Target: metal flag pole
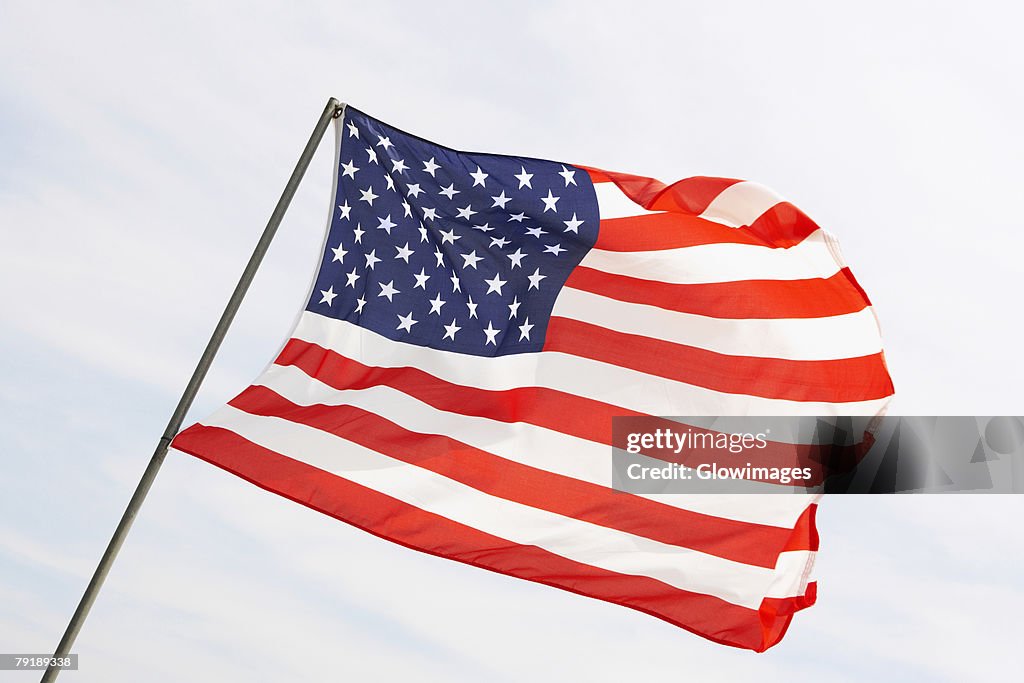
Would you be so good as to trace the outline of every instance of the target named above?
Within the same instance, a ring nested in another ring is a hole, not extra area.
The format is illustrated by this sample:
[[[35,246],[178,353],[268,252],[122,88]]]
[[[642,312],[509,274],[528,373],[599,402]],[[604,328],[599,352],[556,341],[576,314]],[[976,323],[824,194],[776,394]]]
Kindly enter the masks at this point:
[[[170,442],[177,433],[208,371],[232,321],[276,232],[323,135],[332,120],[344,112],[344,106],[332,97],[328,102],[313,131],[234,290],[147,466],[80,601],[54,654],[54,659],[67,657],[78,634],[149,490],[166,455]],[[52,663],[41,678],[42,683],[48,683],[55,680],[61,668]]]

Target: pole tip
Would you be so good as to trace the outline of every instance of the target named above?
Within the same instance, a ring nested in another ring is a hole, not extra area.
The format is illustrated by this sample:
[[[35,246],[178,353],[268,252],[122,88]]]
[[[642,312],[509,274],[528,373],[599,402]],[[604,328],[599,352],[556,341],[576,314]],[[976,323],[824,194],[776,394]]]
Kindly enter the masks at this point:
[[[333,107],[333,118],[339,118],[343,113],[347,105],[344,103],[333,97],[330,97],[328,101],[328,107]]]

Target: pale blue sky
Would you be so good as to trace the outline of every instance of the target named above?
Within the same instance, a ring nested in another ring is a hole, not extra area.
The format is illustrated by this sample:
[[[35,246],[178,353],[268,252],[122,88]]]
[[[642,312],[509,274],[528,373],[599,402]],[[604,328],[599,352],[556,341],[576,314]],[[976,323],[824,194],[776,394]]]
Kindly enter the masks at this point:
[[[318,114],[331,95],[404,129],[453,147],[536,156],[671,179],[700,174],[747,178],[766,184],[798,204],[842,241],[846,258],[876,304],[898,393],[892,412],[906,414],[1024,414],[1022,365],[1020,159],[1024,158],[1021,17],[998,3],[861,3],[844,9],[819,3],[708,3],[343,3],[88,3],[4,2],[0,9],[0,415],[0,651],[49,651],[55,644]],[[65,681],[317,680],[726,680],[743,676],[774,680],[877,680],[993,678],[1006,670],[1024,632],[1016,615],[1024,611],[1024,540],[1016,527],[1024,509],[1020,497],[829,498],[820,512],[819,605],[800,614],[781,645],[762,656],[714,645],[640,613],[403,550],[276,497],[182,454],[172,452],[76,646],[83,668]],[[248,384],[278,347],[305,293],[329,205],[331,151],[326,138],[192,413],[196,419]],[[0,674],[0,680],[35,680],[36,674]]]

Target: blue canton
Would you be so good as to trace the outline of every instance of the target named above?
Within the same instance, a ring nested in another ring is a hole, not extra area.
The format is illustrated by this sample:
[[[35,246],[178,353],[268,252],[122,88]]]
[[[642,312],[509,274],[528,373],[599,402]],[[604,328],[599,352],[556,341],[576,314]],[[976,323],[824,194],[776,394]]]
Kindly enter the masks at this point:
[[[571,165],[528,158],[459,152],[409,135],[349,107],[344,114],[335,206],[322,261],[306,310],[362,326],[391,339],[432,348],[485,356],[541,351],[555,300],[569,275],[595,243],[600,222],[594,186],[586,172]]]

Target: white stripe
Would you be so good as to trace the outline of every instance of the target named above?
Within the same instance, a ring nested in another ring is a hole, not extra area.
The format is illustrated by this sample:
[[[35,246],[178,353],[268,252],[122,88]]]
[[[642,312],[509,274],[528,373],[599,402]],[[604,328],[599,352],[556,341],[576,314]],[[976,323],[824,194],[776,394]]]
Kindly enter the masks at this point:
[[[409,431],[424,434],[440,434],[516,463],[605,487],[612,486],[612,447],[522,422],[506,423],[487,418],[443,411],[388,386],[375,386],[359,390],[339,390],[309,376],[296,366],[273,366],[253,384],[264,386],[296,405],[353,406],[382,417]],[[727,519],[791,529],[815,497],[794,495],[704,494],[656,494],[640,496],[669,506]]]
[[[816,553],[805,551],[787,551],[780,554],[776,563],[776,579],[764,597],[772,598],[783,598],[804,595],[815,563]]]
[[[732,184],[724,190],[709,204],[700,217],[733,227],[748,226],[768,210],[783,200],[771,190],[756,183],[746,181]]]
[[[724,319],[667,310],[655,306],[624,302],[566,286],[559,294],[553,309],[553,315],[569,318],[621,332],[665,340],[731,355],[804,360],[824,360],[859,357],[880,352],[882,348],[877,322],[873,312],[867,308],[855,313],[820,318],[760,319]]]
[[[202,424],[227,429],[260,446],[295,459],[428,512],[520,545],[533,545],[568,559],[618,573],[649,577],[683,590],[712,595],[737,605],[757,610],[766,594],[798,589],[804,571],[794,572],[789,559],[783,568],[787,576],[778,576],[775,570],[753,566],[623,532],[492,496],[445,477],[366,448],[322,431],[280,418],[254,416],[226,405]],[[813,552],[804,552],[803,567],[812,561]]]
[[[611,182],[594,183],[599,209],[599,215],[601,220],[651,214],[664,212],[649,211],[635,202],[622,192],[615,183]]]
[[[568,354],[552,352],[485,357],[438,350],[395,341],[346,321],[338,320],[307,311],[302,316],[293,337],[331,350],[367,365],[387,368],[415,367],[447,382],[496,391],[532,386],[545,387],[650,415],[711,415],[734,416],[748,415],[789,416],[875,415],[887,404],[888,398],[848,403],[802,402],[719,392]]]
[[[580,265],[610,273],[648,280],[680,284],[695,284],[765,279],[770,280],[793,280],[811,278],[828,278],[840,270],[841,266],[834,258],[823,231],[817,230],[798,244],[787,248],[775,248],[756,245],[720,243],[651,251],[618,252],[594,248],[587,253]]]

